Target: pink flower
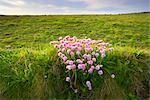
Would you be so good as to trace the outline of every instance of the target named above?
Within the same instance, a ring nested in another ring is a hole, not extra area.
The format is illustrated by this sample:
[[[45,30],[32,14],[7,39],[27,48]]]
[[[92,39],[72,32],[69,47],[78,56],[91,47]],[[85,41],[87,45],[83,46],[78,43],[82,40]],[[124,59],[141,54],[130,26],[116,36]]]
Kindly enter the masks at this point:
[[[58,53],[61,52],[61,48],[60,50],[59,48]]]
[[[60,51],[64,52],[65,50],[65,48],[64,48]]]
[[[94,48],[90,47],[90,51],[93,51],[93,49]]]
[[[69,70],[77,68],[76,67],[76,65],[74,64],[72,65],[67,65],[66,68],[67,69]]]
[[[90,73],[93,73],[93,70],[95,69],[91,68],[87,71]]]
[[[87,60],[91,60],[91,55],[89,54],[85,56],[87,57],[86,58]]]
[[[99,65],[99,64],[94,68],[97,70],[98,70],[104,65]]]
[[[81,64],[82,63],[84,62],[80,59],[77,59],[76,62]]]
[[[89,90],[92,90],[92,86],[90,81],[86,81],[86,84]]]
[[[54,48],[58,48],[59,47],[57,43],[56,45],[55,43]]]
[[[62,54],[60,51],[58,54],[59,58]]]
[[[74,56],[74,52],[70,52],[70,55],[73,56]]]
[[[89,52],[93,50],[93,48],[88,45],[86,45],[85,52]]]
[[[96,62],[96,58],[92,58],[92,61],[95,62]]]
[[[70,48],[69,50],[68,48],[67,53],[70,54],[71,52]]]
[[[66,61],[68,59],[65,55],[62,59],[64,60],[62,61]]]
[[[65,64],[69,64],[69,60],[68,59],[65,63]]]
[[[76,69],[76,65],[74,63],[72,66],[72,69]]]
[[[58,48],[62,48],[63,46],[61,43],[58,47]]]
[[[74,39],[70,37],[71,38],[68,38],[69,41],[73,41]]]
[[[94,66],[91,66],[92,69],[94,69]]]
[[[63,57],[66,56],[62,53],[60,56],[63,60]]]
[[[79,69],[85,70],[86,65],[84,64],[79,64],[78,66],[78,70]]]
[[[60,43],[64,43],[64,41],[62,40],[60,40]]]
[[[115,74],[112,74],[111,77],[114,78],[115,78]]]
[[[76,54],[79,55],[82,53],[80,51],[76,51]]]
[[[96,53],[95,56],[98,57],[99,55],[99,53]]]
[[[70,36],[66,36],[65,39],[71,38],[70,37]]]
[[[78,69],[82,69],[82,64],[78,64]]]
[[[96,70],[98,71],[96,72],[100,75],[104,74],[104,70],[103,70],[100,68],[104,66],[100,64],[95,65],[98,57],[104,58],[106,55],[105,56],[106,51],[108,52],[112,50],[112,48],[110,48],[106,47],[110,44],[102,42],[102,40],[93,40],[89,38],[90,39],[78,39],[77,37],[73,37],[67,36],[64,38],[60,37],[59,40],[59,41],[49,43],[52,44],[54,44],[54,47],[57,48],[58,52],[58,56],[63,60],[61,60],[66,66],[66,68],[67,70],[72,72],[72,70],[76,69],[83,70],[83,74],[85,73],[86,75],[92,73]],[[87,81],[86,84],[89,90],[92,90],[92,86],[90,81]],[[70,77],[66,77],[66,81],[69,82],[71,81],[71,79]],[[114,78],[115,78],[115,74],[111,74],[111,77]]]
[[[100,49],[101,57],[104,58],[105,56],[105,49],[100,48],[102,49]]]
[[[82,61],[85,61],[83,58]]]
[[[77,48],[77,51],[81,51],[83,49],[80,47]],[[78,45],[79,46],[79,45]]]
[[[103,41],[101,40],[96,41],[99,43],[100,43]]]
[[[84,54],[83,57],[85,60],[87,56],[87,54]]]
[[[72,68],[72,66],[71,65],[67,65],[66,68],[66,69],[71,70]]]
[[[50,42],[50,45],[54,44],[52,43],[54,42]]]
[[[81,69],[85,69],[87,65],[86,63],[81,65],[84,67]]]
[[[58,41],[51,41],[50,44],[58,44]]]
[[[97,70],[101,69],[100,68],[100,65],[98,65],[94,68]]]
[[[95,52],[92,52],[93,57],[95,54]]]
[[[76,48],[76,46],[71,46],[71,50],[75,50]]]
[[[69,82],[70,81],[70,77],[66,77],[66,81]]]
[[[101,57],[104,58],[105,56],[104,52],[103,54],[102,52]]]
[[[91,86],[91,82],[90,81],[86,81],[86,83],[87,87]]]
[[[100,69],[98,72],[99,75],[102,75],[103,73],[102,69],[101,71]]]
[[[62,37],[59,37],[59,40],[62,40]]]
[[[90,50],[90,48],[85,48],[85,52],[89,52]]]
[[[93,63],[93,61],[91,60],[86,62],[90,65],[94,64]]]
[[[77,39],[77,37],[75,36],[72,37],[75,39]]]
[[[87,63],[85,63],[85,66],[87,66]]]
[[[72,59],[71,61],[70,59],[68,62],[69,65],[72,65],[73,63]]]

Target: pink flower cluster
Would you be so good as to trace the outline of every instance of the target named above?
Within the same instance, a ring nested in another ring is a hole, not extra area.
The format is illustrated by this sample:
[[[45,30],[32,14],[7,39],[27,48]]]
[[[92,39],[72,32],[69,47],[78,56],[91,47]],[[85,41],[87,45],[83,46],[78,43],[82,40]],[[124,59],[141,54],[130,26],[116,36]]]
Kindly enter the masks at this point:
[[[99,60],[98,62],[98,59],[102,59],[106,56],[106,52],[114,50],[112,49],[114,48],[109,48],[110,44],[108,43],[106,43],[101,40],[93,40],[89,38],[87,39],[78,39],[78,38],[74,36],[74,37],[67,36],[63,38],[61,37],[60,36],[59,41],[54,41],[49,43],[52,44],[54,44],[54,47],[58,49],[58,55],[61,60],[62,58],[62,62],[66,65],[66,69],[70,71],[76,70],[80,70],[84,72],[84,73],[91,74],[94,72],[96,72],[100,75],[104,74],[103,73],[103,69],[102,68],[103,66]],[[88,82],[87,80],[86,84],[89,90],[93,89],[92,88],[92,86],[89,80]],[[70,77],[66,77],[66,81],[70,82],[71,80],[71,78]]]

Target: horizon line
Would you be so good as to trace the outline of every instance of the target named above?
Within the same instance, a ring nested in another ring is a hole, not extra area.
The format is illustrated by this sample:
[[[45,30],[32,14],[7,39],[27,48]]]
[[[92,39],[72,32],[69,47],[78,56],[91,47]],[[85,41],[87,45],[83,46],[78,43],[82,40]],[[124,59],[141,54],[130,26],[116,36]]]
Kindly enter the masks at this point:
[[[42,15],[40,16],[45,15],[112,15],[125,14],[132,14],[145,13],[150,13],[150,11],[140,11],[138,12],[129,12],[115,13],[58,13],[44,14],[0,14],[0,16],[37,16],[40,15],[38,16]]]

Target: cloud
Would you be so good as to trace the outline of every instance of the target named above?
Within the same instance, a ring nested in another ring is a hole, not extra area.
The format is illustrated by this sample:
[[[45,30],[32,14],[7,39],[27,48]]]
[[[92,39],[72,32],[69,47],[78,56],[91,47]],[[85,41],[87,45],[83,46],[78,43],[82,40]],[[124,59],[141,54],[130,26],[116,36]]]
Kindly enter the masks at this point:
[[[83,2],[87,4],[87,8],[91,10],[96,9],[105,8],[116,7],[120,6],[119,7],[123,6],[123,4],[124,2],[120,0],[70,0],[68,1],[77,2]],[[117,2],[117,3],[116,4],[116,2]]]
[[[1,2],[9,5],[20,6],[24,5],[26,3],[22,0],[1,0]]]
[[[0,14],[11,14],[16,15],[14,14],[25,15],[23,14],[30,15],[34,15],[39,14],[37,15],[46,14],[94,14],[117,13],[132,12],[145,11],[149,11],[148,4],[148,0],[0,0]]]
[[[139,7],[139,8],[144,6],[144,4],[147,8],[148,6],[148,2],[149,4],[148,0],[69,0],[67,1],[76,2],[80,2],[88,4],[87,5],[87,7],[86,8],[91,10],[95,10],[99,9],[103,8],[101,9],[108,8],[121,8],[119,9],[125,8],[123,9],[130,7],[131,8],[135,7]]]
[[[26,0],[27,1],[23,0],[17,0],[17,2],[14,2],[15,0],[12,1],[10,0],[5,1],[3,0],[3,4],[5,5],[0,6],[0,13],[3,14],[16,15],[14,14],[25,15],[36,15],[51,14],[61,13],[64,12],[68,12],[68,8],[69,9],[71,8],[64,6],[59,7],[61,6],[58,6],[47,3],[36,2]]]

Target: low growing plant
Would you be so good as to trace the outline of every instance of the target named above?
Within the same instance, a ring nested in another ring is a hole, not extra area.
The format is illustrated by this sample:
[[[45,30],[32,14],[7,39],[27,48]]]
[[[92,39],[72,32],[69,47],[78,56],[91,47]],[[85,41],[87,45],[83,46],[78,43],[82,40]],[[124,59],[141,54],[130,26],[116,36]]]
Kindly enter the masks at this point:
[[[58,56],[63,64],[65,68],[64,67],[64,72],[66,75],[65,81],[69,83],[70,88],[75,92],[73,93],[79,93],[85,95],[88,93],[92,93],[90,92],[96,87],[102,83],[104,78],[103,76],[109,74],[113,78],[115,78],[115,74],[113,73],[108,69],[103,66],[103,61],[106,56],[107,56],[107,52],[111,52],[113,49],[112,47],[111,49],[111,44],[103,42],[102,40],[93,40],[89,38],[87,39],[78,39],[77,37],[73,37],[67,36],[63,38],[61,36],[58,41],[54,41],[50,42],[51,45],[55,45],[54,46],[58,51]],[[85,92],[86,94],[84,94]]]

